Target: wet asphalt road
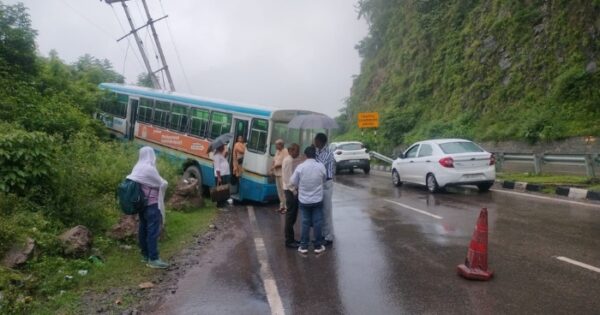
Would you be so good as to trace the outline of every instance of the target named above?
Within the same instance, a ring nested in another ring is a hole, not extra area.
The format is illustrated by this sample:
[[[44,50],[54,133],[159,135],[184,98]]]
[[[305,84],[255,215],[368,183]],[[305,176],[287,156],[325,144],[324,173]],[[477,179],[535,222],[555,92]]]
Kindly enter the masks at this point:
[[[458,189],[447,193],[432,195],[419,186],[393,187],[389,178],[375,174],[367,175],[358,173],[338,175],[334,192],[334,222],[337,240],[324,254],[303,256],[283,246],[283,217],[274,211],[275,206],[254,206],[257,228],[253,228],[246,205],[232,208],[233,224],[212,243],[198,265],[180,281],[177,293],[168,297],[156,314],[271,314],[271,308],[261,273],[261,266],[254,237],[263,239],[267,253],[267,263],[276,285],[277,292],[286,314],[600,314],[600,273],[557,260],[555,256],[564,256],[600,268],[600,208],[536,199],[498,192],[480,193],[470,189]],[[489,262],[496,275],[490,282],[471,282],[456,276],[456,265],[463,262],[481,206],[489,210]],[[424,211],[438,217],[427,215],[413,209]]]

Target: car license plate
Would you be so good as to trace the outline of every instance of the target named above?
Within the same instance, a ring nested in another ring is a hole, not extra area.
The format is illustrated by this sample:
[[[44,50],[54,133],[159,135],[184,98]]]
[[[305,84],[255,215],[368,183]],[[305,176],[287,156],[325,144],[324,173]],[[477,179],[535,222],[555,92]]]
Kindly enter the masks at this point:
[[[361,161],[359,160],[349,160],[349,163],[358,163]]]

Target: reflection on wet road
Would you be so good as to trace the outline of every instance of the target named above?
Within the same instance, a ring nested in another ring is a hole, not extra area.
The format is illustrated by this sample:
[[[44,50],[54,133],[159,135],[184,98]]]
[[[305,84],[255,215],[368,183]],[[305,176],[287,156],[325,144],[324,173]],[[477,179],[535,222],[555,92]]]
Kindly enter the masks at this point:
[[[336,238],[333,246],[319,257],[311,253],[305,257],[283,246],[283,216],[275,213],[272,206],[255,206],[256,220],[268,254],[268,264],[272,270],[286,314],[422,314],[570,313],[585,314],[600,314],[600,273],[555,259],[560,256],[600,267],[600,207],[588,207],[491,192],[482,194],[470,189],[458,189],[448,193],[432,195],[418,186],[393,187],[389,178],[375,175],[350,174],[337,176],[334,194],[334,219]],[[181,281],[178,293],[168,300],[160,312],[184,314],[267,314],[271,312],[260,277],[261,262],[257,260],[246,208],[241,206],[234,210],[239,222],[227,243],[206,254],[213,261],[212,265],[201,264]],[[496,276],[491,282],[470,282],[456,276],[456,267],[464,259],[479,211],[483,206],[489,210],[489,262]]]

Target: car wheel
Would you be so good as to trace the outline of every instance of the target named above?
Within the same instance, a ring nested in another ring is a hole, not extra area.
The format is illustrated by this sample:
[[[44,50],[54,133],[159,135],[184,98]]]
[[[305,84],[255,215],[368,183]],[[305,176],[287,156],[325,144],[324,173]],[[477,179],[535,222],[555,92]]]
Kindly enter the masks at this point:
[[[349,171],[350,174],[353,174],[354,173],[354,169],[352,168],[350,168]]]
[[[426,179],[426,183],[428,191],[432,193],[435,193],[440,191],[440,188],[434,175],[432,174],[428,174]]]
[[[477,186],[480,192],[485,192],[489,191],[492,186],[493,186],[493,182],[488,182],[490,183],[486,183],[478,184]]]
[[[392,181],[394,185],[395,186],[397,187],[402,185],[402,180],[401,182],[400,176],[396,170],[393,170],[392,173]]]
[[[369,174],[370,172],[370,167],[367,167],[363,169],[363,171],[365,174]]]

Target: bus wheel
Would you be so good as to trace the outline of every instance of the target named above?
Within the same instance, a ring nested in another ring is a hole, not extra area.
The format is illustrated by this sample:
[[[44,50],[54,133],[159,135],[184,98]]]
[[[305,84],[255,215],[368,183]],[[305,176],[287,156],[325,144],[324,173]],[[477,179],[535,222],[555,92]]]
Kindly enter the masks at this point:
[[[202,176],[200,171],[198,167],[194,165],[190,166],[188,166],[185,170],[182,177],[184,180],[189,178],[193,178],[197,180],[198,184],[198,191],[201,191],[202,185]]]

